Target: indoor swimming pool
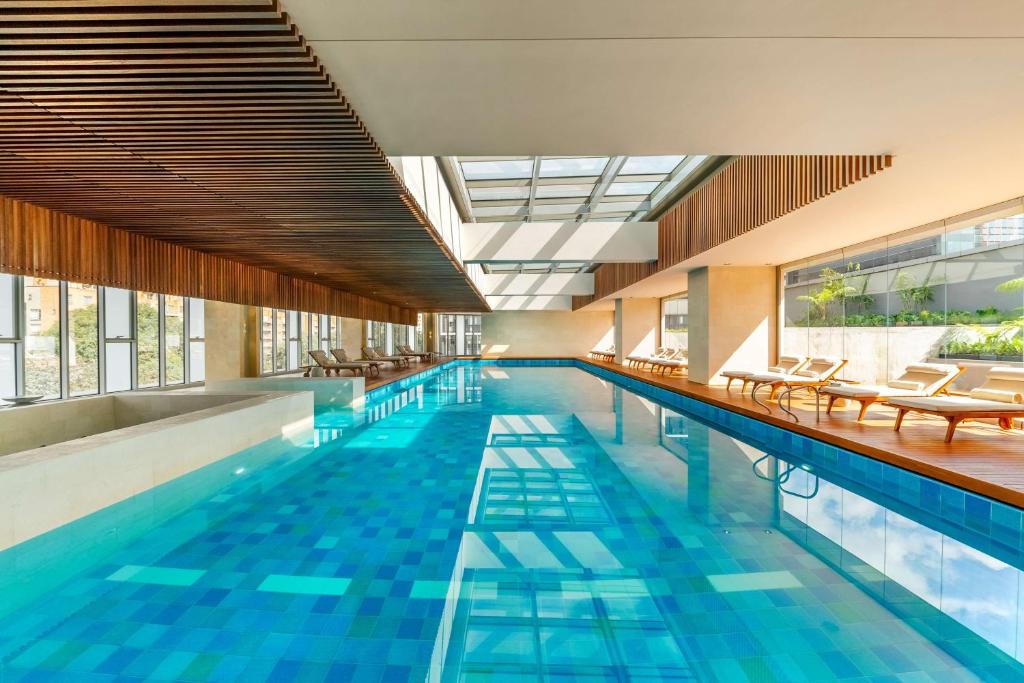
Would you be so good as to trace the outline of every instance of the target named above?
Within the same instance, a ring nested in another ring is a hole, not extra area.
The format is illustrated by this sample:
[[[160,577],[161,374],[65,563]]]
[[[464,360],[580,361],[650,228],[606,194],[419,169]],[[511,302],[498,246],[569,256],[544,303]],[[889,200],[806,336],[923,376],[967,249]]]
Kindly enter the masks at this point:
[[[424,681],[451,682],[574,681],[1014,681],[1024,679],[1024,592],[1020,510],[583,364],[459,361],[371,393],[364,409],[319,412],[313,442],[281,449],[279,444],[259,446],[0,553],[0,681]]]

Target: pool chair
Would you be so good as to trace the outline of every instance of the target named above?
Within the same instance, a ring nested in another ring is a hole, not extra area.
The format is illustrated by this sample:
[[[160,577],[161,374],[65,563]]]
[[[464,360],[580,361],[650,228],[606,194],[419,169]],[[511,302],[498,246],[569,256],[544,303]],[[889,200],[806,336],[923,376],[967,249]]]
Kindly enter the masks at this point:
[[[659,372],[664,375],[667,374],[671,375],[677,370],[688,370],[688,353],[686,349],[679,349],[669,357],[653,360],[651,362],[651,372]]]
[[[828,357],[811,358],[806,364],[799,369],[791,373],[782,374],[766,373],[756,373],[747,378],[753,385],[751,393],[752,398],[760,387],[768,385],[771,389],[769,400],[774,398],[779,388],[786,387],[790,389],[807,388],[817,390],[829,383],[846,364],[847,360]]]
[[[385,364],[381,361],[361,360],[349,360],[345,349],[332,349],[331,353],[339,363],[353,363],[361,365],[364,369],[364,376],[367,370],[373,370],[379,377],[380,371],[380,367]]]
[[[591,357],[608,362],[613,362],[616,354],[614,346],[608,348],[610,349],[604,350],[593,349],[587,354]]]
[[[431,357],[432,353],[414,351],[412,348],[407,345],[398,345],[398,349],[404,356],[414,357],[421,361],[429,361]]]
[[[951,384],[965,369],[954,365],[921,363],[909,365],[901,376],[882,385],[828,385],[820,391],[829,397],[825,414],[830,414],[836,401],[840,399],[847,399],[861,403],[857,421],[861,421],[870,405],[887,401],[896,398],[931,397],[945,392]]]
[[[948,424],[944,443],[950,443],[959,424],[968,419],[995,418],[1002,429],[1012,429],[1012,419],[1024,416],[1024,369],[996,366],[989,370],[983,385],[970,391],[968,396],[893,398],[887,402],[899,411],[893,430],[899,431],[906,414],[913,412],[944,417]]]
[[[353,375],[362,374],[365,368],[362,364],[349,362],[332,361],[323,350],[311,350],[307,353],[324,371],[328,377],[333,370],[339,377],[341,370],[346,369],[351,370]]]
[[[732,382],[736,380],[742,381],[741,393],[745,391],[751,376],[758,375],[774,374],[781,375],[791,374],[801,369],[808,361],[808,357],[798,356],[780,356],[777,365],[768,368],[764,371],[734,370],[726,370],[720,374],[727,379],[726,390],[730,390]]]
[[[625,360],[627,366],[633,366],[642,369],[644,365],[658,359],[666,358],[675,353],[675,349],[667,347],[658,347],[653,354],[638,354],[627,356]]]
[[[409,366],[409,361],[407,357],[382,354],[379,350],[373,347],[363,346],[361,349],[365,359],[370,360],[390,362],[398,369]]]

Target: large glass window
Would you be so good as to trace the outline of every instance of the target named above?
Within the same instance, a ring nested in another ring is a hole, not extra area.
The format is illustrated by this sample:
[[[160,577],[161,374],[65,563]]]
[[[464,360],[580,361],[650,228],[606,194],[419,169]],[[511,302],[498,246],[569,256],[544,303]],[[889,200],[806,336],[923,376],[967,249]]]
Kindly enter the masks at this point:
[[[98,286],[73,283],[67,283],[68,319],[69,323],[68,336],[68,379],[70,386],[70,396],[79,396],[99,393],[99,371]]]
[[[688,298],[678,296],[662,299],[662,323],[661,346],[676,349],[688,349]]]
[[[287,326],[287,311],[281,310],[275,310],[274,315],[274,333],[275,345],[274,372],[280,372],[287,369],[287,347],[288,343]]]
[[[58,398],[61,394],[60,346],[61,342],[60,281],[32,277],[25,280],[24,297],[26,320],[24,371],[25,395],[41,395],[47,398]]]
[[[199,382],[205,380],[205,303],[203,299],[189,298],[188,303],[189,308],[188,329],[189,382]]]
[[[176,296],[164,296],[163,300],[164,320],[164,384],[183,384],[185,380],[184,367],[185,334],[184,319],[184,298]]]
[[[375,321],[369,321],[367,325],[367,345],[376,348],[385,349],[387,344],[387,324]]]
[[[133,293],[128,290],[113,288],[104,288],[104,341],[105,389],[109,392],[123,391],[132,389],[132,328],[133,308],[132,301]]]
[[[116,288],[0,273],[0,396],[41,394],[50,400],[202,380],[205,375],[204,301],[200,300],[138,292]],[[190,364],[184,363],[188,353]]]
[[[835,355],[849,360],[843,375],[865,382],[884,382],[899,375],[908,365],[918,362],[963,363],[968,367],[953,388],[966,391],[983,381],[986,368],[994,364],[1024,364],[1024,206],[1019,201],[973,217],[947,221],[938,226],[909,231],[796,263],[783,269],[784,312],[780,346],[785,353],[801,355]]]
[[[297,369],[300,363],[300,346],[304,346],[300,341],[303,335],[303,331],[302,318],[305,316],[296,311],[288,311],[288,362],[287,369],[292,370]]]
[[[481,316],[477,314],[437,314],[437,324],[438,352],[442,355],[450,356],[479,355],[481,346]]]
[[[265,374],[274,372],[274,310],[267,308],[261,308],[261,372]]]
[[[160,382],[160,336],[159,295],[145,292],[136,292],[136,309],[137,379],[137,388],[149,388],[159,386]]]

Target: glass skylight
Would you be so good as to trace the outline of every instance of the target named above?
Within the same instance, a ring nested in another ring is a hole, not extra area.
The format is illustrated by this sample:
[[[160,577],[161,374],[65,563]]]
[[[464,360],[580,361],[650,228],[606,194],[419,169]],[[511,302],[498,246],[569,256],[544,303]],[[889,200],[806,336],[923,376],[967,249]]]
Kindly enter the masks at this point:
[[[521,186],[499,186],[495,187],[475,187],[469,189],[470,199],[475,201],[494,200],[528,199],[530,191],[529,187]]]
[[[459,191],[467,199],[474,221],[572,221],[601,220],[640,221],[661,203],[675,196],[675,189],[710,158],[706,156],[667,155],[663,156],[493,157],[459,157],[452,160],[463,186]]]
[[[503,160],[467,161],[462,163],[462,171],[466,180],[528,179],[532,177],[533,162],[531,158],[523,160]]]
[[[608,157],[581,157],[577,158],[542,158],[539,176],[543,178],[552,177],[575,177],[598,176],[602,173],[608,161]]]
[[[672,172],[686,156],[677,156],[668,155],[664,156],[629,156],[623,167],[620,174],[627,175],[650,174],[666,174]]]

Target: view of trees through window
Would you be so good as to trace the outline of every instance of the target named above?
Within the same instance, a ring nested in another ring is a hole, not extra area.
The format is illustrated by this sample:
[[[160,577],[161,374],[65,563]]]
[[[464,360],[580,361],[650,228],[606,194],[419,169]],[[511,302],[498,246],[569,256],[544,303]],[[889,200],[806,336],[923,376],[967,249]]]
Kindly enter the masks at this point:
[[[973,362],[1024,363],[1024,211],[1019,206],[990,217],[921,232],[912,232],[853,247],[787,268],[783,275],[784,304],[783,351],[794,354],[841,356],[850,360],[846,374],[869,381],[884,381],[912,362]],[[960,389],[977,383],[982,374],[967,372],[960,381]]]
[[[205,344],[202,300],[152,294],[42,278],[0,274],[0,395],[40,395],[50,399],[91,395],[106,391],[116,391],[203,380],[204,364],[201,359],[196,368],[186,371],[186,305],[200,317],[192,326],[193,342],[189,357],[196,359],[195,352],[202,354]],[[100,334],[100,307],[105,294],[107,298],[105,335]],[[100,354],[106,358],[106,377],[100,378]],[[161,337],[161,309],[165,320]],[[133,363],[135,368],[135,384],[132,380]],[[21,355],[17,351],[19,343],[23,349]],[[164,364],[161,378],[161,358]],[[131,314],[134,300],[134,319]]]

